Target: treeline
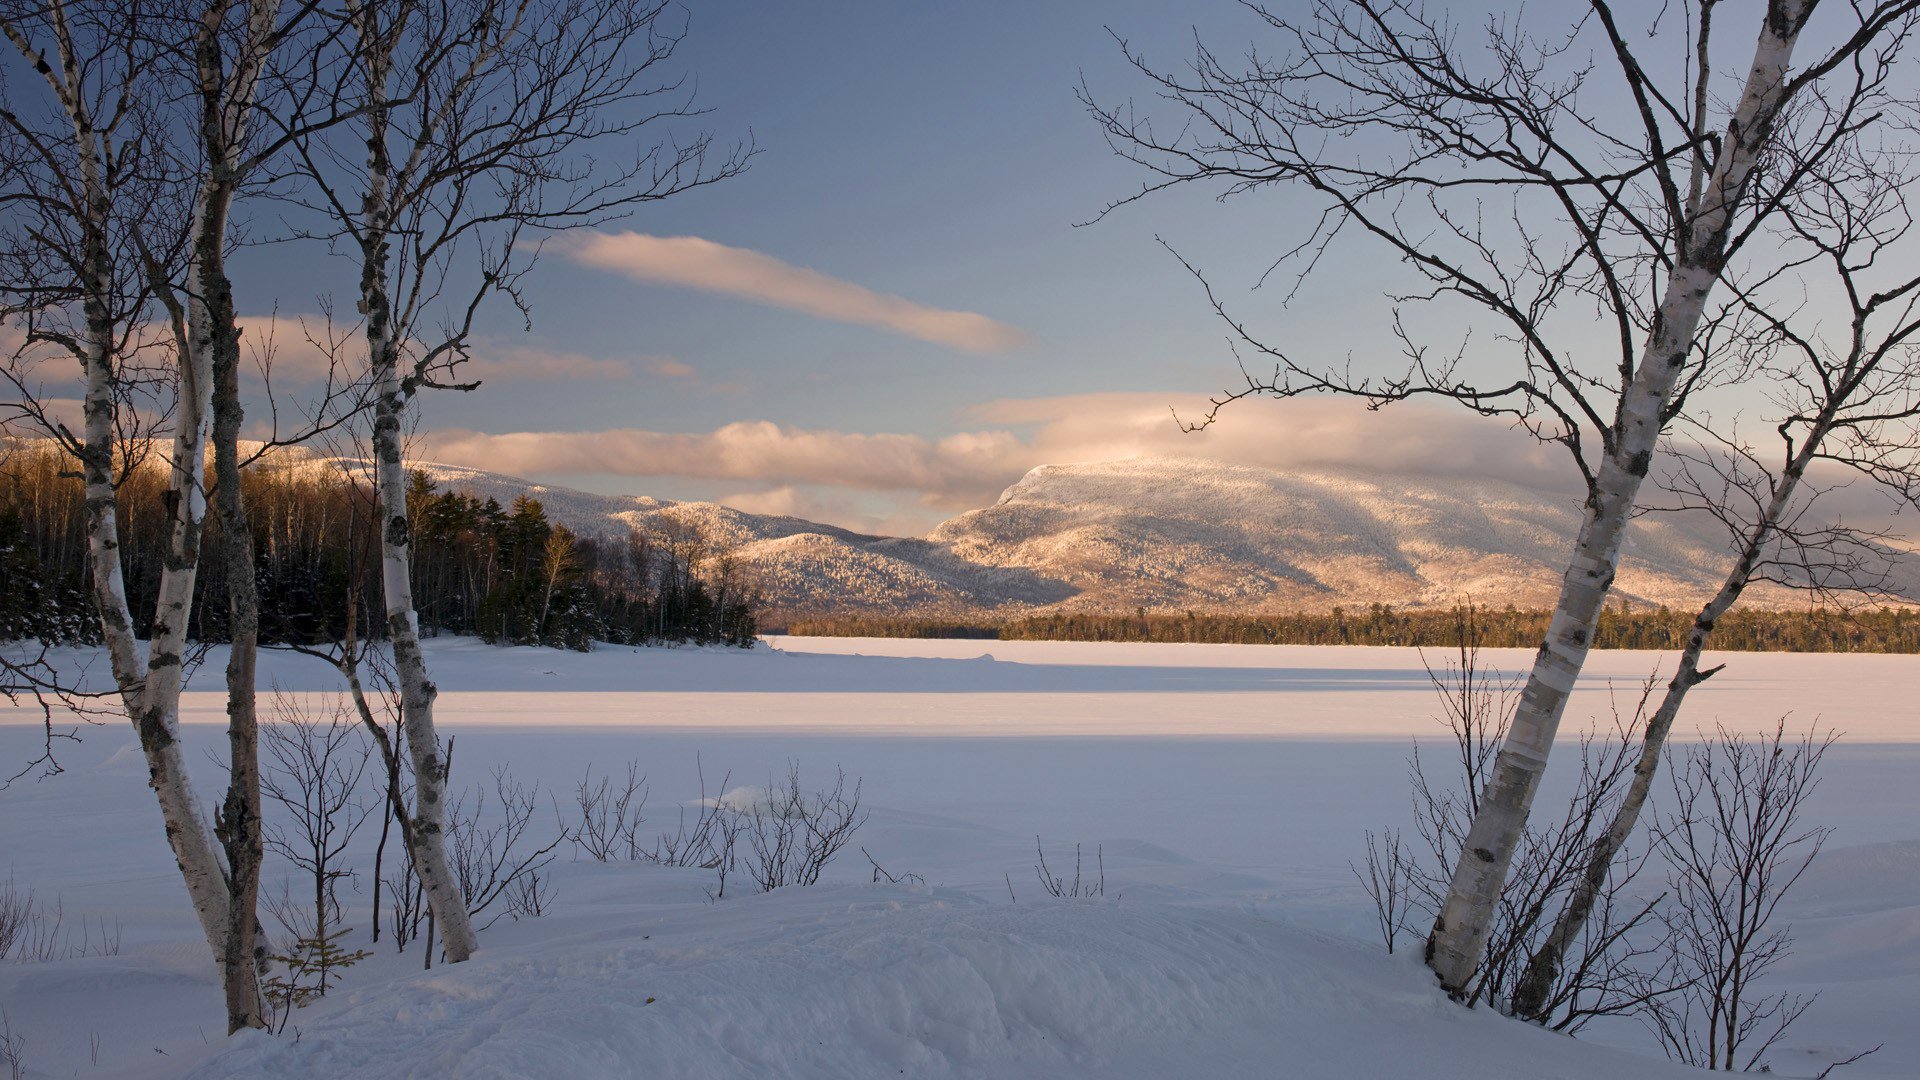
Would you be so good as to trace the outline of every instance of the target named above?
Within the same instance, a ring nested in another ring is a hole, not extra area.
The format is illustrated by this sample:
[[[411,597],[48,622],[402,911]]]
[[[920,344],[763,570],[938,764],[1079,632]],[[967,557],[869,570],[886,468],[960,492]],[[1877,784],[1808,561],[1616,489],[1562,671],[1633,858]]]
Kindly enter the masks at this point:
[[[462,491],[440,490],[424,473],[414,473],[409,488],[415,602],[425,631],[475,635],[497,644],[538,644],[584,650],[597,640],[629,645],[674,642],[752,644],[757,634],[753,597],[736,560],[692,523],[672,522],[615,540],[581,536],[548,518],[539,500],[523,496],[506,505]],[[264,643],[323,643],[353,633],[368,640],[384,637],[379,551],[371,486],[330,464],[286,456],[265,459],[243,473],[243,490],[250,512]],[[100,632],[90,597],[83,490],[69,460],[45,445],[28,445],[0,457],[0,640],[96,641]],[[119,489],[120,559],[135,624],[143,630],[153,617],[165,549],[164,467],[136,461]],[[227,586],[223,559],[202,560],[189,636],[208,643],[227,640]],[[222,543],[217,518],[209,517],[203,538],[209,552]]]
[[[1458,643],[1461,609],[1398,610],[1376,603],[1364,609],[1273,615],[1154,614],[1140,611],[1130,614],[1056,612],[1001,621],[938,620],[874,617],[797,619],[784,629],[794,635],[1123,642],[1451,647]],[[1713,649],[1729,651],[1920,653],[1920,612],[1902,607],[1858,610],[1738,610],[1725,616],[1715,627]],[[1694,612],[1613,605],[1604,610],[1596,635],[1596,648],[1661,650],[1682,647]],[[1551,612],[1479,609],[1473,613],[1484,647],[1536,648],[1545,638]]]

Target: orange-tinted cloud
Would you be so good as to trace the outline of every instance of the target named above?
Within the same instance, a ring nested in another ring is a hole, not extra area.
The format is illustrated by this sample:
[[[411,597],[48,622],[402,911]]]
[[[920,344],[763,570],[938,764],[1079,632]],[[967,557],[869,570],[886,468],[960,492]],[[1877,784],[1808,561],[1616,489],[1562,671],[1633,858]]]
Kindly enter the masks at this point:
[[[862,433],[783,426],[766,421],[737,422],[706,432],[680,433],[625,429],[584,432],[425,432],[418,448],[423,458],[517,475],[587,474],[742,481],[764,487],[726,500],[745,510],[795,514],[863,528],[871,520],[828,494],[833,490],[892,493],[949,513],[986,504],[1033,466],[1145,456],[1194,457],[1278,468],[1365,468],[1425,475],[1492,476],[1543,488],[1565,489],[1575,474],[1556,448],[1540,446],[1501,423],[1437,407],[1406,405],[1372,413],[1356,403],[1336,400],[1250,401],[1233,406],[1214,427],[1199,433],[1182,432],[1169,406],[1194,416],[1205,402],[1186,394],[1115,393],[991,402],[966,411],[982,428],[936,439],[901,433]]]
[[[990,352],[1013,348],[1027,339],[1021,330],[976,313],[941,309],[870,289],[748,249],[732,247],[695,237],[663,237],[623,232],[594,234],[574,240],[565,247],[566,254],[577,262],[648,282],[676,285],[729,295],[834,321],[880,328],[909,337],[974,352]]]
[[[468,357],[452,376],[456,380],[490,382],[623,379],[639,373],[658,378],[697,381],[696,369],[675,357],[654,355],[609,358],[486,337],[473,340]],[[256,370],[260,359],[268,357],[274,380],[304,383],[321,381],[332,366],[336,381],[352,378],[364,371],[365,346],[358,326],[331,324],[322,316],[295,314],[239,317],[244,339]]]

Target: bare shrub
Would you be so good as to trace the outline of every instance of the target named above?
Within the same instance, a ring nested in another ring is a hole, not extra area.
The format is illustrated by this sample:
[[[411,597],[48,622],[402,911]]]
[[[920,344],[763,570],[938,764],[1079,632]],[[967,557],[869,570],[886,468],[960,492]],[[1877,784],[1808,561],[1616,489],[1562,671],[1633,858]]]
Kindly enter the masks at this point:
[[[33,917],[35,906],[34,894],[29,890],[24,892],[18,889],[13,879],[10,875],[4,886],[0,886],[0,962],[8,959],[12,954],[17,942],[21,941]]]
[[[77,931],[68,927],[64,904],[58,899],[50,909],[39,902],[32,890],[21,891],[10,877],[0,891],[0,961],[10,960],[21,963],[42,963],[93,956],[116,956],[121,951],[121,931],[117,922],[110,927],[104,918],[97,921],[83,914]]]
[[[808,794],[803,791],[798,764],[790,762],[785,780],[776,786],[771,777],[766,792],[746,809],[732,808],[727,812],[744,825],[745,849],[742,868],[765,892],[790,885],[815,885],[824,869],[868,818],[861,808],[861,786],[858,778],[848,792],[843,769],[837,769],[833,788]]]
[[[600,863],[616,860],[639,861],[642,856],[639,830],[645,819],[642,812],[647,799],[646,781],[634,762],[628,762],[624,781],[617,784],[612,776],[603,776],[594,782],[591,765],[575,789],[578,824],[573,831],[575,847]]]
[[[869,862],[872,869],[872,882],[877,884],[883,881],[889,884],[898,885],[925,886],[925,878],[918,873],[910,872],[893,873],[882,867],[863,846],[860,851]]]
[[[1349,866],[1374,905],[1377,925],[1387,952],[1394,954],[1399,937],[1411,929],[1410,916],[1414,909],[1414,865],[1405,852],[1402,830],[1384,827],[1377,836],[1371,829],[1366,834],[1366,855],[1364,869],[1349,862]]]
[[[475,928],[482,931],[503,916],[517,918],[545,911],[543,901],[535,911],[512,899],[526,896],[526,888],[542,889],[544,882],[530,886],[525,879],[542,878],[555,850],[571,836],[564,830],[537,848],[528,837],[539,806],[539,785],[525,785],[514,779],[505,765],[493,770],[492,799],[495,809],[490,815],[488,789],[475,784],[448,809],[448,828],[452,869],[466,901],[469,916],[476,920],[496,904],[500,905],[493,917]]]
[[[0,1067],[5,1069],[7,1080],[25,1080],[26,1074],[24,1060],[25,1038],[12,1030],[10,1018],[4,1011],[0,1011]]]
[[[703,770],[696,759],[699,798],[680,807],[673,831],[659,831],[650,845],[642,846],[637,839],[645,788],[632,765],[624,786],[605,778],[594,784],[583,781],[577,792],[583,816],[591,808],[598,832],[612,841],[579,841],[591,856],[596,847],[629,852],[634,860],[662,866],[699,868],[714,871],[717,880],[708,893],[711,900],[723,899],[733,873],[742,872],[763,890],[816,883],[825,867],[849,842],[868,817],[861,807],[861,787],[857,778],[849,791],[844,771],[837,769],[833,787],[808,794],[802,784],[797,763],[790,763],[786,775],[744,803],[725,794],[732,774],[725,774],[710,797]],[[903,881],[916,875],[902,875],[892,880]]]
[[[720,858],[722,848],[731,848],[725,838],[721,837],[723,820],[726,816],[718,798],[709,798],[704,780],[704,770],[696,757],[699,794],[693,805],[693,818],[689,822],[686,805],[680,806],[674,831],[658,833],[651,848],[637,849],[638,860],[664,866],[716,869],[727,861]],[[724,792],[732,774],[722,775],[717,792]]]
[[[699,795],[692,805],[693,815],[689,821],[687,805],[680,806],[674,831],[658,833],[652,847],[636,849],[638,860],[662,866],[702,868],[716,872],[716,884],[709,892],[709,898],[715,900],[724,898],[728,880],[736,865],[740,838],[747,826],[747,816],[729,811],[717,794],[726,792],[731,773],[723,774],[714,797],[708,797],[703,768],[696,756]]]
[[[386,896],[390,898],[389,921],[390,933],[397,953],[404,953],[408,943],[419,938],[423,932],[423,923],[427,917],[424,892],[417,877],[413,872],[410,853],[403,849],[396,873],[383,879]]]
[[[1080,843],[1074,846],[1075,856],[1071,880],[1053,873],[1047,862],[1040,836],[1036,835],[1036,874],[1045,892],[1056,898],[1082,898],[1103,897],[1105,884],[1103,847],[1096,847],[1097,875],[1091,878],[1083,878],[1082,852]]]
[[[508,914],[515,919],[540,917],[545,915],[552,898],[548,875],[532,873],[510,879],[501,899]]]
[[[372,749],[359,732],[359,720],[338,703],[321,713],[296,697],[276,691],[273,698],[274,722],[262,728],[269,763],[262,775],[262,795],[278,812],[266,831],[266,849],[291,865],[303,888],[297,901],[289,888],[263,898],[265,905],[295,943],[281,951],[298,951],[301,940],[317,944],[338,938],[341,913],[337,887],[355,873],[344,861],[345,851],[370,816],[370,808],[359,800],[359,789],[372,757]],[[315,996],[323,996],[329,985],[329,966],[316,955],[319,970]]]
[[[1784,717],[1769,735],[1754,738],[1719,727],[1705,742],[1670,754],[1669,775],[1673,802],[1655,826],[1655,845],[1667,863],[1674,901],[1664,912],[1671,961],[1689,977],[1680,991],[1651,1002],[1643,1016],[1669,1056],[1697,1067],[1726,1071],[1764,1069],[1764,1055],[1812,1003],[1813,997],[1762,993],[1756,984],[1791,952],[1790,926],[1775,925],[1779,905],[1816,857],[1831,829],[1803,823],[1804,805],[1817,786],[1817,768],[1834,734],[1787,737]]]

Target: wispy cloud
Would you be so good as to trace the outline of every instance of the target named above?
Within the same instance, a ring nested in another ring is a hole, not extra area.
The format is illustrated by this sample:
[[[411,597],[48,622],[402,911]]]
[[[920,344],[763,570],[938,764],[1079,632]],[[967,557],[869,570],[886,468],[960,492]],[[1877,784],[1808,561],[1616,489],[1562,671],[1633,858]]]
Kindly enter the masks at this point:
[[[682,286],[729,295],[830,320],[885,329],[909,337],[974,352],[992,352],[1016,347],[1027,338],[1021,330],[977,313],[941,309],[870,289],[748,249],[732,247],[695,237],[663,237],[625,232],[592,234],[568,243],[567,256],[585,265],[619,273],[637,280]]]
[[[670,356],[646,354],[622,357],[604,357],[483,336],[472,341],[468,359],[460,365],[454,377],[463,381],[501,382],[567,380],[588,381],[626,379],[636,374],[688,383],[698,382],[698,372],[683,360]],[[260,359],[269,359],[271,373],[276,382],[316,382],[326,377],[332,367],[336,379],[353,378],[364,371],[365,350],[358,326],[330,323],[322,316],[307,314],[240,316],[244,343],[254,360],[248,370],[256,369]]]

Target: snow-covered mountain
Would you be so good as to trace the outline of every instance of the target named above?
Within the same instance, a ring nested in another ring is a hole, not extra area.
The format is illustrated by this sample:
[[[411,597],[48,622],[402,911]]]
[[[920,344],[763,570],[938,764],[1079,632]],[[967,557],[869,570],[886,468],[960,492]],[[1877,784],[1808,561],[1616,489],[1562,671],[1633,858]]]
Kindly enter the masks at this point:
[[[958,515],[922,539],[871,536],[791,517],[752,514],[711,503],[675,503],[645,497],[598,495],[452,466],[425,466],[441,485],[474,490],[506,501],[523,490],[540,499],[552,516],[584,534],[611,534],[672,520],[698,523],[753,568],[770,608],[781,614],[959,614],[1046,609],[1199,609],[1213,612],[1321,609],[1338,604],[1447,605],[1468,597],[1484,605],[1548,606],[1580,518],[1573,497],[1499,480],[1397,476],[1353,470],[1280,471],[1189,459],[1141,458],[1036,468],[1006,491],[995,505]],[[1631,526],[1618,594],[1650,603],[1695,604],[1715,587],[1729,560],[1725,531],[1707,519],[1651,514]],[[1790,603],[1796,594],[1759,585],[1749,597],[1756,604]],[[1905,565],[1906,595],[1920,595],[1920,573]]]

